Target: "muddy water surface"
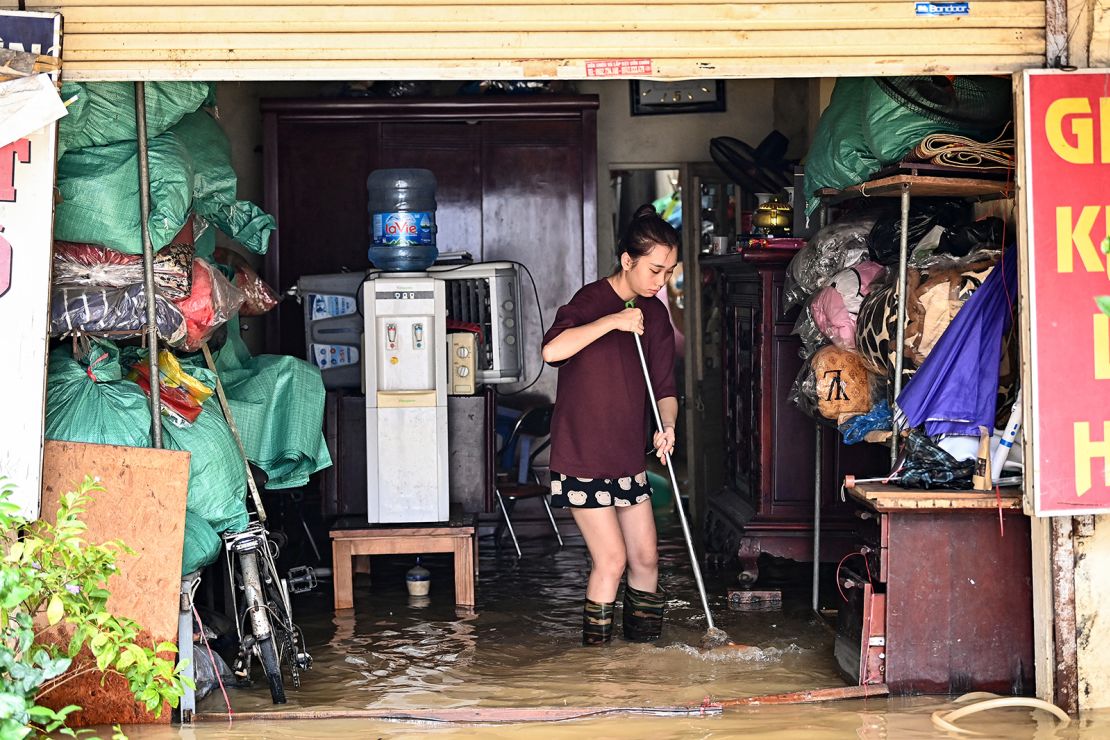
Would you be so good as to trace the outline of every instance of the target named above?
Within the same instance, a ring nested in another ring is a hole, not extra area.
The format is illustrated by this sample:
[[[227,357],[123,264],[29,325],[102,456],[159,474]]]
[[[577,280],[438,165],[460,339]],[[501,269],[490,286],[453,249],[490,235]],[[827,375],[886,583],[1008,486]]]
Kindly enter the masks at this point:
[[[424,560],[432,573],[432,595],[427,604],[409,600],[403,585],[407,561],[376,559],[374,577],[356,581],[356,609],[335,615],[328,585],[294,603],[315,661],[299,689],[288,688],[289,704],[275,708],[260,676],[252,689],[228,690],[233,711],[360,709],[408,710],[471,707],[672,707],[716,700],[845,685],[832,660],[833,634],[810,612],[807,590],[786,590],[784,611],[756,613],[731,612],[724,601],[730,572],[707,574],[712,606],[718,626],[751,649],[708,653],[697,649],[706,630],[683,545],[669,526],[661,550],[662,584],[671,597],[663,639],[656,645],[629,644],[618,638],[607,649],[580,648],[581,607],[588,562],[581,539],[570,537],[562,550],[551,547],[547,536],[527,541],[525,557],[518,562],[509,547],[496,556],[483,545],[477,615],[456,615],[449,558]],[[871,698],[819,705],[728,709],[719,716],[624,716],[551,723],[460,725],[353,719],[275,720],[196,723],[192,728],[150,727],[130,728],[135,738],[298,738],[375,737],[652,738],[862,738],[866,740],[943,737],[929,722],[933,710],[952,708],[949,697]],[[1003,709],[962,720],[963,726],[999,738],[1110,738],[1110,713],[1093,713],[1063,729],[1050,716],[1024,709]],[[200,703],[199,712],[227,712],[219,690]]]

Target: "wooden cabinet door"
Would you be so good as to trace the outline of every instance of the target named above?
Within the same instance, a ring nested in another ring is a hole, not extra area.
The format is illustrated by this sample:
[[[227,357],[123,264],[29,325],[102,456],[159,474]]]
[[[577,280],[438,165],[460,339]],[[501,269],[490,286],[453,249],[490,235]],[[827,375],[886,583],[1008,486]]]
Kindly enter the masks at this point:
[[[584,194],[587,178],[591,188],[595,173],[584,171],[582,121],[576,120],[488,121],[482,124],[481,175],[483,260],[516,260],[526,265],[535,280],[545,325],[551,323],[558,307],[566,303],[583,284],[596,279],[595,223],[584,223]],[[543,331],[527,274],[521,276],[523,293],[522,314],[525,347],[537,348],[525,358],[525,380],[531,380],[540,367],[538,352]],[[534,389],[554,399],[556,373],[547,372]]]
[[[470,252],[476,260],[482,258],[482,201],[480,163],[480,123],[454,122],[388,122],[382,124],[379,156],[380,168],[423,168],[434,172],[437,181],[436,198],[437,247],[441,252],[463,250]]]
[[[315,120],[308,121],[272,119],[268,123],[277,129],[267,137],[268,146],[276,146],[276,154],[266,155],[270,165],[267,175],[267,209],[279,222],[266,259],[266,279],[280,292],[294,286],[300,276],[366,270],[369,241],[366,178],[377,165],[378,124],[362,122]],[[267,351],[305,357],[303,308],[295,301],[283,301],[275,311],[279,314],[267,323]]]

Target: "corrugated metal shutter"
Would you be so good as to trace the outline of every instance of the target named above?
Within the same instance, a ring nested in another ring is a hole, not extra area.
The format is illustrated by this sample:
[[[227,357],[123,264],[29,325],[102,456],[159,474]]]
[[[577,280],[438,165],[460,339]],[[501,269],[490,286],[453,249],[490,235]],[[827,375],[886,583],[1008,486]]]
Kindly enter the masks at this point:
[[[652,76],[661,78],[782,77],[925,73],[999,73],[1043,64],[1045,53],[1045,4],[1043,0],[970,0],[967,16],[935,17],[917,16],[914,0],[745,2],[609,0],[395,0],[386,3],[361,0],[107,0],[29,0],[27,9],[57,9],[64,13],[65,76],[70,79],[479,79],[586,78],[589,59],[648,59]]]

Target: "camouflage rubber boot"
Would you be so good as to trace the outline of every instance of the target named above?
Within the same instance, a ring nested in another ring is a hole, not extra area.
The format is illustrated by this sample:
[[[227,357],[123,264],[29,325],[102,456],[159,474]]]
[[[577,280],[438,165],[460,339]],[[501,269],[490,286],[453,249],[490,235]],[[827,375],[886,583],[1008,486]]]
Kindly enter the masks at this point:
[[[602,645],[611,641],[613,633],[615,602],[601,603],[586,599],[584,604],[583,615],[583,645],[588,646]]]
[[[634,642],[649,642],[657,639],[661,636],[665,599],[665,594],[661,589],[656,593],[645,592],[626,585],[624,594],[623,617],[623,633],[626,640]]]

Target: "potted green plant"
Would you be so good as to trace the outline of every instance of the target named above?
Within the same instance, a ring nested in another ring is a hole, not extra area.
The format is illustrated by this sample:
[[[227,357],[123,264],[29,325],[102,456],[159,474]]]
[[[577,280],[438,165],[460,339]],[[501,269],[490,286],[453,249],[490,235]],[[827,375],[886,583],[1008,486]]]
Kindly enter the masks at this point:
[[[26,520],[12,499],[12,487],[0,478],[0,738],[22,738],[33,734],[58,733],[75,736],[76,732],[67,726],[67,716],[81,708],[73,705],[57,709],[49,707],[49,694],[76,677],[91,673],[117,674],[125,678],[136,700],[157,716],[167,703],[175,708],[190,681],[182,672],[183,665],[172,660],[177,648],[173,643],[139,644],[141,626],[128,618],[111,614],[107,608],[109,593],[106,586],[120,554],[134,554],[120,540],[94,545],[83,540],[86,526],[81,518],[91,494],[105,490],[88,476],[76,490],[62,495],[55,523]],[[93,658],[75,665],[74,660],[86,646]],[[57,639],[65,634],[69,641]]]

